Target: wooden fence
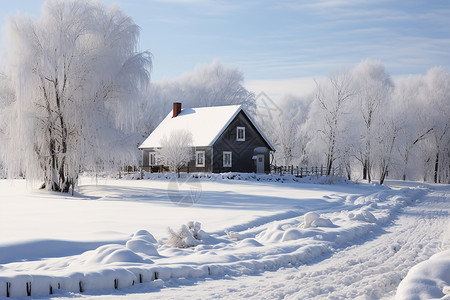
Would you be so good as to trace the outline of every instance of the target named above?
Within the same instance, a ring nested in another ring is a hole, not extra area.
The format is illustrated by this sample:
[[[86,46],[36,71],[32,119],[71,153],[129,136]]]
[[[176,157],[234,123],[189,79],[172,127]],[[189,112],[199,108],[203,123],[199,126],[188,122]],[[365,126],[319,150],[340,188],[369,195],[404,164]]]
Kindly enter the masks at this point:
[[[294,175],[298,177],[313,176],[323,176],[327,175],[327,172],[326,167],[322,166],[318,167],[317,166],[313,167],[296,166],[292,165],[288,166],[281,166],[271,165],[271,173],[280,175],[289,174]],[[341,173],[340,168],[332,168],[330,175],[334,175],[333,176],[342,174]]]

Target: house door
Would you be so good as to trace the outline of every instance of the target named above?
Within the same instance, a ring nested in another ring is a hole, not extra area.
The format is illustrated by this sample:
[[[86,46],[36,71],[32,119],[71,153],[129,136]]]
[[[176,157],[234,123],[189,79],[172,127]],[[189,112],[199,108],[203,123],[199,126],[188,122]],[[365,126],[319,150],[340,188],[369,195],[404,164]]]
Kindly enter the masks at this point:
[[[256,160],[256,172],[259,173],[264,173],[264,154],[258,154]]]

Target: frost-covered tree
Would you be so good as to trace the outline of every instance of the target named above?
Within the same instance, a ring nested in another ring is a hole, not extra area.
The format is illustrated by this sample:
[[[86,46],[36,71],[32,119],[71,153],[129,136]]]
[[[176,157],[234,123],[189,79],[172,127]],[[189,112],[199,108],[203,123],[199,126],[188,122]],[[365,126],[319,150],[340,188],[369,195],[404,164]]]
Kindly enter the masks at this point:
[[[192,139],[192,135],[189,131],[185,130],[179,130],[175,131],[171,131],[169,136],[164,136],[160,142],[162,147],[158,151],[158,156],[163,160],[163,164],[168,165],[172,171],[179,173],[180,169],[184,166],[190,161],[193,156]]]
[[[420,144],[430,133],[431,129],[423,127],[420,121],[422,119],[421,115],[427,113],[427,107],[422,107],[422,103],[424,88],[424,83],[423,76],[417,75],[407,77],[397,81],[392,97],[391,108],[399,125],[400,129],[395,145],[398,163],[399,167],[397,173],[393,175],[404,180],[408,179],[413,180],[418,180],[419,164],[420,159],[419,150]]]
[[[248,111],[253,112],[255,108],[255,96],[243,86],[244,78],[242,72],[235,68],[225,66],[218,61],[213,61],[211,64],[201,65],[195,68],[192,73],[188,73],[178,78],[157,83],[152,83],[147,93],[146,100],[142,105],[141,113],[143,117],[140,127],[144,129],[142,132],[143,137],[147,137],[162,120],[172,108],[172,103],[175,101],[183,103],[183,107],[198,107],[224,105],[242,104]]]
[[[346,142],[345,137],[345,124],[344,119],[348,111],[348,104],[355,93],[352,86],[352,76],[350,72],[345,71],[334,74],[328,78],[328,80],[322,83],[318,83],[314,95],[314,99],[308,116],[308,120],[305,124],[304,129],[309,139],[306,148],[310,161],[321,162],[325,161],[326,165],[326,174],[330,175],[333,169],[334,163],[343,153],[343,149]]]
[[[66,192],[75,185],[80,171],[112,168],[135,160],[136,137],[132,134],[135,113],[141,89],[148,84],[151,59],[148,52],[136,53],[139,29],[131,18],[115,7],[108,8],[96,2],[84,0],[48,0],[43,6],[40,19],[20,16],[8,19],[6,27],[8,50],[8,73],[17,99],[11,106],[12,115],[6,117],[11,125],[6,138],[5,162],[10,176],[23,171],[28,179],[43,181],[46,188]]]
[[[9,78],[3,73],[0,73],[0,178],[6,177],[6,171],[4,163],[3,164],[4,157],[2,154],[7,150],[5,146],[6,145],[8,132],[10,131],[10,124],[6,116],[14,117],[11,115],[14,113],[11,109],[12,105],[15,101],[15,94],[12,89],[12,85]]]
[[[426,90],[424,102],[428,107],[427,114],[422,116],[422,120],[424,127],[429,129],[430,133],[426,141],[429,148],[429,159],[426,161],[430,161],[432,166],[432,175],[434,183],[448,181],[450,164],[449,156],[450,150],[450,75],[441,67],[434,67],[429,70],[425,77],[425,82]]]
[[[352,130],[358,129],[361,141],[358,146],[354,148],[355,152],[355,157],[361,162],[363,178],[371,182],[371,174],[373,153],[374,143],[376,143],[375,138],[384,125],[381,121],[382,115],[386,112],[387,104],[394,86],[389,74],[385,70],[384,66],[381,62],[377,61],[364,60],[352,71],[353,75],[353,82],[355,91],[355,95],[354,99],[356,107],[359,107],[361,125]]]
[[[305,148],[304,141],[301,130],[302,125],[306,119],[310,103],[309,99],[302,97],[297,97],[289,95],[284,97],[277,103],[266,103],[257,107],[257,120],[259,125],[272,143],[276,150],[273,162],[276,165],[284,165],[301,164]]]
[[[380,184],[383,184],[385,180],[392,165],[394,154],[394,149],[399,133],[401,129],[398,122],[395,117],[390,111],[385,111],[384,115],[380,121],[380,125],[379,129],[374,134],[376,143],[376,147],[374,147],[374,157],[373,161],[377,163],[379,175],[379,180]]]

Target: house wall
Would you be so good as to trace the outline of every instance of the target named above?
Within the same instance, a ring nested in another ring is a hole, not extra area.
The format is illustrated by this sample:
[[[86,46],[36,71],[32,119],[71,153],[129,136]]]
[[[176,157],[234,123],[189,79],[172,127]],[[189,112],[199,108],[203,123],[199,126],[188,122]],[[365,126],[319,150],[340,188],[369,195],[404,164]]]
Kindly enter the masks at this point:
[[[145,167],[149,167],[149,156],[150,150],[148,149],[142,149],[142,166]]]
[[[268,151],[264,155],[265,164],[264,169],[266,173],[270,173],[269,147],[255,127],[243,112],[241,111],[224,131],[220,137],[218,138],[213,147],[213,173],[230,172],[256,172],[256,168],[255,161],[251,158],[255,155],[253,150],[258,147],[266,147]],[[223,151],[232,151],[232,167],[223,167]],[[245,127],[245,141],[236,141],[237,127]]]
[[[188,166],[181,168],[180,172],[212,172],[212,147],[194,147],[192,151],[192,159],[189,161]],[[156,172],[165,171],[166,168],[163,169],[161,165],[150,166],[150,158],[149,160],[150,153],[157,153],[156,148],[150,148],[146,149],[142,149],[142,156],[143,154],[142,160],[143,164],[142,165],[143,170],[149,172]],[[205,167],[197,167],[195,157],[195,151],[205,151]]]
[[[183,169],[181,171],[185,172],[189,171],[190,172],[212,172],[212,167],[211,169],[212,163],[212,147],[195,147],[193,150],[193,159],[188,163],[188,167],[182,168]],[[197,167],[196,164],[195,151],[205,151],[205,167]]]

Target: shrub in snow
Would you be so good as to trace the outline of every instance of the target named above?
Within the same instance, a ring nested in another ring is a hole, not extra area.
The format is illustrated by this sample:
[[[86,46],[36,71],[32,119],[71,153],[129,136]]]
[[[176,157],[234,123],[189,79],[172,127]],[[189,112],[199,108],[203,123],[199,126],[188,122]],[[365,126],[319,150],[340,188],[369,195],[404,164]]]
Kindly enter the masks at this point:
[[[449,295],[450,295],[450,286],[446,286],[444,287],[442,292],[444,293],[442,294]]]
[[[335,225],[329,219],[320,217],[320,215],[314,212],[309,212],[305,214],[304,219],[304,228],[315,227],[332,227]]]
[[[172,247],[179,248],[185,248],[197,246],[202,240],[208,236],[201,228],[201,223],[197,222],[190,221],[186,225],[182,225],[180,229],[176,232],[169,228],[168,229],[169,233],[169,237],[166,244]]]

